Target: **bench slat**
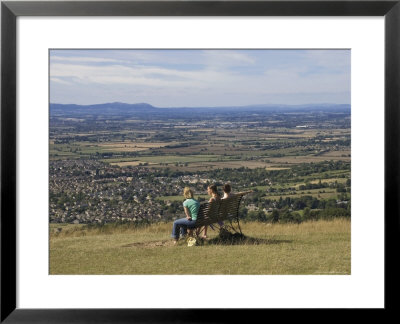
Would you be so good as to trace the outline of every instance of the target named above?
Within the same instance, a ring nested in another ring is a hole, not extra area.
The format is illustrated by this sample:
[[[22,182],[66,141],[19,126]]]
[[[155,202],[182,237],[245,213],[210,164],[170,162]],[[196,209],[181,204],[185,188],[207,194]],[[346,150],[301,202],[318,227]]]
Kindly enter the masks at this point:
[[[201,227],[206,225],[210,225],[230,218],[238,217],[238,214],[240,203],[244,195],[253,192],[251,191],[237,193],[229,198],[209,203],[207,202],[202,204],[201,203],[196,222],[196,228]]]

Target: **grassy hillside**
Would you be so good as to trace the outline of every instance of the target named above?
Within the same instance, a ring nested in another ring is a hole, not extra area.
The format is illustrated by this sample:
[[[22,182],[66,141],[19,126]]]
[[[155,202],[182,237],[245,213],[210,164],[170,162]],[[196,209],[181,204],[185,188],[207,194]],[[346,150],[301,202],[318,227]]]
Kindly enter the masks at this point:
[[[266,274],[340,274],[351,274],[351,251],[350,220],[336,219],[331,221],[318,221],[299,224],[268,224],[255,222],[242,224],[242,230],[248,239],[240,244],[230,245],[216,241],[217,233],[209,230],[210,238],[200,246],[188,247],[183,241],[177,246],[173,246],[170,236],[172,224],[154,224],[147,227],[135,228],[131,226],[108,226],[97,228],[90,228],[80,225],[64,225],[50,224],[50,274],[225,274]]]

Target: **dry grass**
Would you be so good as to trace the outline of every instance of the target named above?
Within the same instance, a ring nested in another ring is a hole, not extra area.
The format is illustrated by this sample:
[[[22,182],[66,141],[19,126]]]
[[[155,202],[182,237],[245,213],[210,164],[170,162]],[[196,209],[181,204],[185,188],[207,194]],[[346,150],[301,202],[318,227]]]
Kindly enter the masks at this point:
[[[183,240],[177,246],[173,246],[170,236],[172,224],[156,224],[143,228],[115,227],[103,232],[99,229],[86,229],[82,226],[77,229],[71,226],[57,234],[51,234],[50,243],[50,274],[258,274],[350,274],[351,269],[350,262],[351,257],[350,240],[350,220],[337,219],[332,221],[318,221],[299,224],[278,224],[246,223],[241,225],[247,240],[231,245],[217,240],[217,233],[209,230],[210,237],[203,245],[188,247]]]

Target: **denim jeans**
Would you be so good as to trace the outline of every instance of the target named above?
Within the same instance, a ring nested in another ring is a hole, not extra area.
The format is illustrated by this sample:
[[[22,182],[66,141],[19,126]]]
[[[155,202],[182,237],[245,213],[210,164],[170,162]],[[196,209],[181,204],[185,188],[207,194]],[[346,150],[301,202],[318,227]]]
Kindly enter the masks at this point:
[[[186,235],[187,231],[187,228],[194,227],[196,222],[195,220],[189,220],[185,217],[186,218],[177,219],[173,224],[172,235],[170,236],[176,239],[176,240],[179,239],[179,234],[184,235]]]

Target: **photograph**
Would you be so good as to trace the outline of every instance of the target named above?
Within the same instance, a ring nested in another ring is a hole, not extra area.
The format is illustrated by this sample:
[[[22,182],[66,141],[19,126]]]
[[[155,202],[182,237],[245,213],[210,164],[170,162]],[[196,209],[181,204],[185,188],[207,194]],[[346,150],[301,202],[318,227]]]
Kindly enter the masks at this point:
[[[91,323],[226,323],[276,312],[318,310],[375,310],[381,320],[398,309],[395,294],[399,281],[393,264],[399,239],[399,126],[400,0],[245,1],[29,1],[5,0],[1,2],[1,278],[0,323]],[[177,288],[183,285],[184,297],[171,298]]]
[[[48,171],[49,275],[351,275],[351,49],[299,49],[231,48],[121,49],[49,48],[48,53],[49,114]]]

